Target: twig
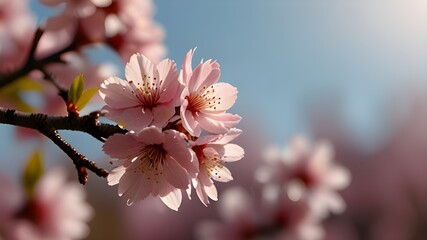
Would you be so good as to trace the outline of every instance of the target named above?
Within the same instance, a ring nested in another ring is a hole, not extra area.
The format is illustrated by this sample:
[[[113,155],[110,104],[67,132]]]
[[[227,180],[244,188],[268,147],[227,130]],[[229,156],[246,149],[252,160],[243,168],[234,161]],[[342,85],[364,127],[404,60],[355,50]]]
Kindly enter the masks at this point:
[[[97,167],[95,163],[91,161],[81,154],[60,136],[57,130],[71,130],[85,132],[97,139],[103,142],[110,136],[117,133],[124,134],[128,131],[122,128],[117,125],[113,125],[99,122],[98,119],[101,113],[95,112],[85,116],[71,118],[67,116],[52,116],[40,113],[27,113],[21,112],[11,109],[0,108],[0,123],[23,127],[34,129],[40,132],[50,139],[72,159],[77,170],[80,183],[85,184],[87,181],[88,176],[86,170],[86,168],[101,177],[107,177],[109,172],[104,169]]]
[[[66,102],[68,101],[68,90],[64,88],[53,78],[52,74],[48,73],[44,68],[39,68],[39,70],[43,73],[44,77],[44,79],[56,87],[58,91],[58,95]]]
[[[71,158],[75,166],[78,173],[78,178],[80,183],[84,185],[88,181],[88,176],[86,168],[93,172],[101,177],[108,177],[108,171],[102,168],[97,167],[95,163],[91,161],[81,154],[66,141],[62,138],[56,130],[48,128],[44,128],[39,130],[43,134],[50,139],[63,151]]]

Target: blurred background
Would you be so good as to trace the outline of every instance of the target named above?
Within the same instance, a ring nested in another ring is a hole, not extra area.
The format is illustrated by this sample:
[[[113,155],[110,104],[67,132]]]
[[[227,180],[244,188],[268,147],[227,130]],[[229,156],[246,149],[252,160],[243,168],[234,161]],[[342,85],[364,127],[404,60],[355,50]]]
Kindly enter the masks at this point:
[[[167,57],[176,60],[179,66],[187,50],[197,47],[194,59],[217,59],[221,66],[221,81],[230,83],[239,89],[238,100],[231,111],[244,117],[239,127],[244,131],[237,141],[246,151],[244,159],[229,166],[234,172],[234,180],[231,184],[219,185],[221,191],[233,185],[243,185],[249,190],[253,188],[253,172],[261,163],[261,151],[269,144],[284,146],[293,135],[302,134],[312,139],[328,139],[334,144],[337,161],[352,172],[352,184],[342,193],[348,206],[346,212],[339,216],[334,216],[325,222],[326,239],[418,240],[427,239],[427,208],[423,205],[427,200],[427,95],[427,2],[422,0],[370,0],[352,1],[330,0],[282,0],[260,1],[253,0],[185,1],[158,0],[154,2],[156,7],[155,20],[165,29],[166,37]],[[204,219],[215,219],[218,203],[214,202],[207,208],[197,201],[184,201],[179,213],[170,211],[151,199],[126,208],[124,200],[117,197],[117,187],[108,187],[104,180],[91,175],[87,190],[89,201],[96,210],[96,216],[91,222],[91,234],[88,239],[194,239],[194,225]],[[25,157],[40,144],[38,140],[17,141],[12,127],[1,126],[0,168],[16,180]],[[108,168],[108,160],[101,150],[101,143],[83,134],[65,133],[65,137],[78,149],[101,166]],[[70,176],[74,178],[73,166],[64,154],[49,142],[43,151],[50,165],[66,165],[70,170]],[[123,65],[118,57],[106,48],[95,48],[89,51],[93,60],[106,59],[117,66],[117,75],[123,77]],[[30,4],[39,24],[56,13],[32,0]]]

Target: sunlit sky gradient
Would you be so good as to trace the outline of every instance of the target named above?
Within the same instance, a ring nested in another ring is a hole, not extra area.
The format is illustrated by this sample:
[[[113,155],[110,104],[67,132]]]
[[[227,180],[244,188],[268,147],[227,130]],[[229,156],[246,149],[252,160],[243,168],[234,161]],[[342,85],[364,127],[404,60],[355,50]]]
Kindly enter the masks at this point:
[[[419,0],[400,1],[396,0],[380,0],[348,1],[334,0],[310,1],[300,0],[250,1],[246,0],[220,1],[163,1],[156,1],[158,11],[156,17],[166,29],[169,54],[173,59],[181,59],[187,50],[194,46],[198,46],[196,57],[217,58],[222,65],[222,80],[230,82],[239,88],[239,98],[236,107],[245,114],[255,114],[263,121],[274,140],[280,142],[286,141],[290,135],[300,132],[307,132],[303,113],[307,104],[316,102],[318,98],[336,98],[343,105],[349,127],[356,137],[364,139],[381,138],[382,133],[388,129],[381,110],[394,95],[390,95],[390,91],[395,91],[409,81],[427,81],[427,2]]]
[[[214,58],[220,62],[222,71],[221,80],[235,85],[239,91],[239,98],[232,112],[241,114],[246,122],[256,117],[275,143],[283,144],[293,135],[299,133],[309,133],[305,113],[309,105],[315,103],[320,99],[339,102],[338,106],[343,107],[349,131],[367,147],[372,146],[385,136],[393,121],[384,118],[384,111],[396,97],[395,93],[409,82],[427,82],[427,1],[419,0],[317,0],[219,0],[215,1],[199,0],[186,1],[178,0],[160,0],[154,2],[157,6],[156,19],[166,30],[166,42],[168,49],[168,57],[174,59],[180,64],[186,52],[191,48],[198,46],[194,60]],[[39,14],[46,12],[32,0],[32,6]],[[82,144],[83,152],[98,148]],[[7,144],[1,147],[2,154],[8,148]],[[393,103],[392,107],[402,107]],[[402,104],[406,100],[402,97]]]

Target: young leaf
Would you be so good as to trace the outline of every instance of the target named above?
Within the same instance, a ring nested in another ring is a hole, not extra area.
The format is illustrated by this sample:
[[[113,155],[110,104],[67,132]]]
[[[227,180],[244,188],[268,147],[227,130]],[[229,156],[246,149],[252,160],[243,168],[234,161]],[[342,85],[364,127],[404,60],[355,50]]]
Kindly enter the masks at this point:
[[[76,104],[77,110],[82,110],[94,95],[98,90],[98,88],[91,88],[84,91],[81,96],[78,100]]]
[[[26,163],[23,170],[22,180],[24,189],[28,197],[32,196],[34,192],[36,184],[43,174],[43,163],[41,159],[41,153],[37,150],[33,152],[33,153],[29,158]]]
[[[28,101],[22,97],[22,93],[29,92],[37,92],[42,90],[42,85],[39,83],[26,76],[21,78],[20,78],[8,85],[1,88],[0,91],[0,100],[5,101],[15,104],[15,108],[20,111],[29,112],[35,112],[36,110],[35,106],[32,106],[29,101]]]
[[[70,87],[70,89],[68,93],[68,101],[75,104],[79,99],[80,98],[85,86],[83,74],[79,74],[73,81]]]

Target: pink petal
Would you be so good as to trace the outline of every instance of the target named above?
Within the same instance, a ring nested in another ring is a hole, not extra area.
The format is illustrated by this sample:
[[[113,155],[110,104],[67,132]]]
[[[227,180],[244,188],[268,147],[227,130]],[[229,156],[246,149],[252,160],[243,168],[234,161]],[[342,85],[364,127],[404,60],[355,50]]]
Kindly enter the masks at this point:
[[[141,87],[143,83],[143,76],[146,75],[147,77],[150,76],[150,79],[154,77],[154,66],[150,60],[143,55],[138,53],[132,55],[129,61],[126,65],[125,72],[126,78],[128,81],[132,81],[136,83],[140,83]]]
[[[241,118],[240,116],[227,113],[215,114],[211,114],[199,112],[197,116],[196,117],[196,121],[200,124],[201,128],[205,129],[205,130],[214,134],[223,134],[227,132],[230,128],[235,126],[236,125],[240,122]]]
[[[185,98],[182,102],[180,110],[181,114],[183,127],[193,136],[200,136],[201,132],[201,130],[193,115],[191,111],[187,110],[188,104],[188,102]]]
[[[125,173],[126,169],[124,166],[119,166],[110,171],[110,172],[107,178],[108,185],[112,186],[118,184],[120,180],[124,173]]]
[[[128,158],[132,157],[139,153],[139,152],[144,146],[144,145],[136,141],[134,137],[133,137],[129,134],[123,135],[125,134],[113,134],[115,135],[108,137],[103,146],[103,151],[108,155],[113,158],[125,159]]]
[[[186,142],[183,138],[178,132],[170,130],[165,131],[166,137],[164,147],[170,157],[176,160],[178,164],[182,166],[188,173],[191,176],[195,175],[198,171],[198,163],[197,158],[194,153],[194,152],[190,150]]]
[[[209,186],[203,186],[205,192],[209,197],[211,199],[214,201],[217,201],[218,199],[218,193],[215,185],[213,184]]]
[[[178,76],[175,62],[169,59],[165,59],[158,64],[157,67],[159,82],[162,81],[162,85],[161,86],[162,92],[159,101],[161,103],[165,103],[169,102],[173,100],[177,97],[177,93],[178,87],[180,84],[178,80]]]
[[[123,176],[119,184],[119,197],[122,193],[124,197],[128,199],[127,203],[130,205],[134,202],[146,198],[152,190],[153,186],[152,181],[146,181],[145,176],[140,173],[136,172],[137,173],[127,171]]]
[[[222,137],[215,141],[215,144],[226,144],[230,142],[239,136],[242,132],[242,130],[235,128],[231,128],[227,133],[222,136]]]
[[[175,159],[168,157],[170,158],[166,158],[164,166],[164,176],[168,183],[177,188],[184,189],[186,189],[189,183],[188,173],[187,172],[182,166],[177,163]]]
[[[222,158],[220,158],[226,162],[232,162],[237,161],[243,158],[244,156],[244,149],[238,145],[236,144],[228,144],[224,145],[224,154]]]
[[[154,119],[152,125],[154,125],[161,128],[165,126],[168,122],[175,114],[175,108],[174,106],[169,104],[170,105],[159,105],[152,110],[153,112]]]
[[[182,200],[182,195],[181,190],[177,189],[175,189],[168,194],[164,196],[161,196],[160,198],[167,206],[173,210],[178,211],[179,206],[180,207]]]
[[[189,50],[184,59],[182,66],[182,83],[186,85],[188,85],[188,83],[190,79],[190,75],[192,72],[192,57],[196,48]]]
[[[149,125],[153,120],[153,112],[150,111],[152,110],[147,109],[146,108],[145,113],[141,107],[137,107],[135,108],[131,108],[127,109],[122,112],[121,117],[123,119],[124,127],[129,130],[134,130],[132,131],[138,132]]]
[[[99,92],[100,95],[107,105],[113,108],[120,109],[139,106],[140,102],[133,93],[133,89],[131,87],[128,82],[116,77],[110,77],[102,83]]]
[[[345,168],[337,166],[335,166],[330,169],[325,177],[325,183],[327,184],[334,189],[339,190],[346,188],[350,183],[351,179],[351,175],[349,171]]]
[[[215,62],[211,61],[207,61],[207,62],[199,64],[194,70],[190,78],[190,80],[187,86],[190,92],[194,92],[199,91],[204,87],[208,87],[210,86],[219,80],[220,74],[219,64]]]
[[[139,141],[145,144],[145,145],[160,144],[164,142],[165,138],[163,134],[160,129],[154,126],[150,126],[143,129],[137,136],[138,141]]]
[[[233,106],[237,98],[237,92],[238,94],[237,88],[236,88],[231,85],[227,83],[221,83],[223,82],[219,83],[216,83],[212,85],[214,92],[210,93],[208,97],[215,97],[216,101],[216,106],[215,104],[216,109],[209,108],[202,110],[205,112],[222,112],[227,110]]]
[[[200,184],[196,184],[195,188],[196,192],[197,195],[201,202],[202,202],[206,207],[208,203],[209,205],[209,200],[207,195],[203,189],[203,186]]]
[[[215,169],[211,171],[211,176],[213,180],[221,182],[228,182],[232,180],[233,180],[233,178],[229,169],[224,166],[220,167],[222,168],[215,168]]]

